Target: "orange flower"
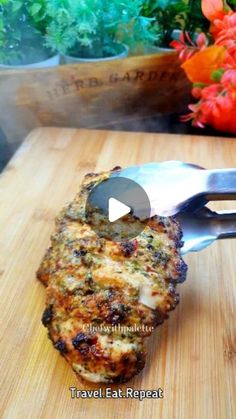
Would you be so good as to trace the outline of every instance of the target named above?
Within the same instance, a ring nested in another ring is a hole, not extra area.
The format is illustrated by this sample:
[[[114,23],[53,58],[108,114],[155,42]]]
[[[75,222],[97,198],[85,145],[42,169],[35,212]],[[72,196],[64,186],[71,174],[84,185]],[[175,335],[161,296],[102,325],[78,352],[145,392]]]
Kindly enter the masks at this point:
[[[225,58],[226,50],[225,48],[221,46],[213,45],[195,54],[189,59],[181,65],[188,77],[191,82],[209,83],[213,82],[211,76],[213,72],[221,67]]]
[[[216,19],[222,19],[227,12],[228,14],[228,9],[226,12],[224,9],[224,4],[223,0],[202,0],[201,7],[202,7],[202,11],[205,17],[211,22],[212,22]]]
[[[179,53],[179,59],[183,62],[188,60],[195,54],[199,51],[203,50],[204,49],[208,46],[208,41],[206,36],[204,33],[200,33],[197,37],[195,41],[192,40],[188,32],[186,31],[180,34],[179,40],[173,40],[170,44],[170,46],[177,50]]]
[[[186,122],[191,120],[193,126],[203,128],[207,125],[211,125],[218,130],[236,134],[236,99],[235,90],[230,81],[234,81],[235,74],[231,73],[222,77],[226,79],[224,84],[222,83],[216,83],[197,90],[193,92],[194,96],[199,99],[198,103],[189,105],[190,113],[181,117],[182,121]]]
[[[214,45],[207,47],[207,43],[200,34],[200,43],[195,44],[190,42],[187,46],[184,38],[173,45],[175,49],[179,50],[180,59],[184,60],[182,67],[190,81],[195,83],[192,93],[197,102],[194,104],[189,105],[190,113],[181,117],[182,121],[192,121],[192,125],[203,128],[207,125],[212,125],[215,129],[236,134],[236,13],[229,8],[224,0],[202,0],[202,8],[204,15],[208,18],[211,23],[211,33],[214,38]]]
[[[211,22],[211,26],[210,31],[213,35],[215,37],[217,37],[219,30],[216,24],[216,21],[220,21],[224,19],[225,16],[230,14],[233,13],[229,6],[225,4],[223,0],[202,0],[201,5],[204,16]]]

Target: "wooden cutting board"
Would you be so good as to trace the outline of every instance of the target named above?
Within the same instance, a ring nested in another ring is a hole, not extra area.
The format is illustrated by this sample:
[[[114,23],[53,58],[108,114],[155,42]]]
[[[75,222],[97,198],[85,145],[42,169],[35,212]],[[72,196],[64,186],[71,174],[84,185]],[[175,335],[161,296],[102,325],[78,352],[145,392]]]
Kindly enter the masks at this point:
[[[83,175],[91,171],[109,169],[117,165],[125,166],[147,162],[177,159],[196,163],[208,168],[219,167],[236,167],[236,141],[232,139],[196,137],[161,134],[129,133],[46,128],[33,131],[27,138],[0,177],[0,266],[1,338],[0,359],[1,365],[0,382],[1,418],[7,419],[44,418],[127,418],[190,419],[232,419],[236,417],[236,336],[235,332],[236,316],[236,240],[218,242],[200,253],[188,255],[185,259],[189,265],[188,281],[179,287],[181,302],[168,321],[154,332],[149,343],[149,354],[146,367],[140,374],[125,385],[113,386],[114,389],[130,387],[142,390],[163,388],[164,399],[146,399],[142,401],[135,399],[71,399],[69,388],[92,389],[101,387],[80,382],[65,361],[52,346],[40,321],[45,301],[45,289],[35,278],[35,272],[49,242],[49,238],[54,228],[54,218],[65,203],[72,199],[78,188]]]

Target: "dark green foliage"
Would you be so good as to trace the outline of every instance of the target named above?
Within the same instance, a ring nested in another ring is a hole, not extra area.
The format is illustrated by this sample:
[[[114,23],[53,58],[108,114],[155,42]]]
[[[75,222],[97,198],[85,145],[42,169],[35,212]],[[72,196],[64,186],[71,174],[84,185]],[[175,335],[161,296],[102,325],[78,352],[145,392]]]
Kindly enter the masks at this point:
[[[236,10],[236,0],[228,0],[227,3],[233,10]]]
[[[178,29],[184,30],[184,23],[186,19],[188,11],[188,6],[184,0],[158,0],[154,1],[150,0],[146,2],[144,8],[144,12],[145,16],[152,17],[155,19],[154,26],[158,35],[158,45],[164,47],[168,47],[172,39],[171,35],[172,35],[173,30]]]
[[[38,62],[48,58],[49,53],[43,45],[45,43],[41,33],[34,27],[30,10],[33,4],[33,0],[27,1],[19,0],[0,0],[0,63],[7,65],[18,65]]]
[[[207,32],[209,29],[209,22],[203,15],[201,9],[201,0],[157,0],[155,1],[149,0],[145,2],[144,11],[144,15],[155,19],[154,25],[159,35],[159,46],[168,47],[172,39],[172,32],[176,29],[189,31],[191,34],[202,31]]]
[[[209,28],[209,22],[204,16],[202,13],[201,6],[201,0],[189,0],[188,5],[188,10],[185,23],[185,30],[189,31],[190,33],[199,32],[208,32]]]

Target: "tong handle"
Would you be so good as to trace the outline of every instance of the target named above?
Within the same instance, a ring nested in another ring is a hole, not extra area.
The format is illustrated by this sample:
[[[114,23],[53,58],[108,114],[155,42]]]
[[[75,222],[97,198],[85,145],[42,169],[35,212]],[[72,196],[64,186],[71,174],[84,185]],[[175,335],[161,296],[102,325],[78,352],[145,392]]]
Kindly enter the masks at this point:
[[[236,212],[225,211],[215,212],[212,211],[206,207],[204,207],[194,213],[186,212],[179,213],[176,218],[180,223],[183,233],[184,246],[181,251],[182,255],[191,252],[199,251],[207,247],[215,241],[221,239],[236,238]]]
[[[223,211],[219,211],[219,212],[213,214],[212,221],[211,219],[212,224],[212,228],[214,231],[216,235],[217,239],[236,238],[236,212]]]
[[[221,169],[217,170],[207,170],[207,187],[206,194],[207,200],[211,201],[218,200],[227,200],[236,199],[236,169]]]

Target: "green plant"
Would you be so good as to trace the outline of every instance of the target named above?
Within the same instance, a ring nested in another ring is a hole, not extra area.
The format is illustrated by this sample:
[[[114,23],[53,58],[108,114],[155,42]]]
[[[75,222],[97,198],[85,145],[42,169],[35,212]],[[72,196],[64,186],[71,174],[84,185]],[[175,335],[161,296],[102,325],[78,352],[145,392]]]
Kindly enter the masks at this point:
[[[236,0],[228,0],[227,3],[231,8],[231,9],[236,10]]]
[[[185,23],[184,30],[188,31],[191,35],[195,33],[196,32],[205,32],[205,33],[209,31],[209,22],[205,17],[202,12],[201,5],[201,0],[189,0],[188,3],[188,9]]]
[[[150,17],[155,19],[154,26],[159,35],[157,45],[164,47],[168,47],[172,39],[173,30],[178,29],[182,30],[187,17],[188,11],[188,5],[185,0],[148,0],[145,4],[143,10],[145,16]]]
[[[35,28],[37,28],[44,36],[46,33],[47,27],[49,23],[51,20],[49,16],[47,16],[47,8],[48,0],[39,0],[33,1],[35,0],[31,0],[27,3],[29,3],[28,8],[28,12],[30,16],[32,22]]]
[[[25,0],[0,0],[0,63],[7,65],[13,65],[26,64],[40,61],[48,57],[48,52],[45,51],[45,47],[43,46],[44,40],[38,29],[34,26],[30,9],[33,7],[33,0],[23,1]]]
[[[6,64],[17,55],[14,47],[19,37],[19,35],[17,31],[14,32],[12,26],[13,15],[12,14],[12,5],[10,0],[1,0],[0,3],[0,62]]]
[[[133,53],[138,46],[153,43],[155,39],[155,35],[151,27],[151,19],[140,14],[143,6],[144,0],[83,0],[79,1],[71,0],[48,0],[44,14],[43,7],[38,8],[42,19],[47,21],[47,32],[46,39],[47,45],[63,54],[84,57],[99,57],[115,55],[118,52],[115,45],[117,41],[128,45]],[[38,19],[39,14],[36,14]]]

